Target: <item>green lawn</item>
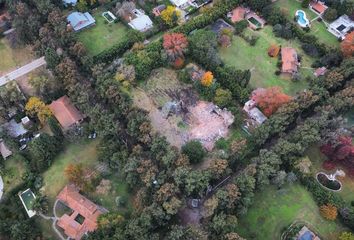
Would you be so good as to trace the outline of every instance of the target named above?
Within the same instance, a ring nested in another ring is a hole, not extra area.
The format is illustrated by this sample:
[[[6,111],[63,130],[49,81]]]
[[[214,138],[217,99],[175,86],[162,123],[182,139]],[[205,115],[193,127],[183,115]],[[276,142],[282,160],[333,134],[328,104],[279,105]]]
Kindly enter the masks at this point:
[[[5,193],[11,191],[11,188],[12,189],[18,185],[23,181],[22,178],[26,171],[26,164],[21,156],[17,155],[15,155],[5,160],[4,174],[2,176],[4,183],[4,191]]]
[[[90,55],[94,56],[98,54],[104,50],[109,48],[125,39],[128,28],[120,22],[117,23],[105,24],[105,19],[101,15],[103,11],[97,10],[93,15],[96,21],[96,25],[84,30],[78,34],[78,38],[86,47]]]
[[[12,49],[4,38],[0,38],[0,54],[1,58],[0,65],[0,76],[12,70],[18,66],[20,66],[31,61],[32,57],[31,51],[27,48],[20,48]]]
[[[61,190],[68,182],[67,178],[64,175],[64,171],[66,166],[71,163],[76,164],[80,163],[88,167],[94,166],[97,161],[97,156],[96,147],[100,140],[96,140],[88,142],[83,142],[71,143],[64,148],[64,151],[55,158],[51,167],[43,174],[43,178],[45,194],[47,195],[51,203],[53,203],[57,195]]]
[[[290,79],[288,79],[275,75],[275,71],[278,69],[277,64],[278,59],[269,57],[267,52],[270,45],[277,44],[284,47],[287,46],[295,48],[302,57],[302,67],[306,67],[300,69],[300,73],[305,76],[312,74],[312,70],[308,69],[314,60],[308,56],[304,54],[297,40],[286,41],[285,39],[277,38],[274,35],[270,26],[266,26],[264,29],[251,33],[260,36],[255,46],[252,46],[240,37],[236,37],[233,39],[232,46],[228,48],[220,48],[220,55],[222,59],[226,64],[234,66],[240,69],[251,69],[251,78],[250,85],[255,88],[260,87],[280,86],[287,93],[293,95],[298,91],[305,89],[308,85],[306,81],[294,82]],[[252,31],[251,29],[246,31]]]
[[[247,214],[243,217],[239,218],[239,224],[238,231],[240,235],[250,240],[252,239],[259,240],[272,240],[279,239],[284,229],[297,220],[305,221],[311,224],[315,231],[317,231],[323,239],[330,240],[337,240],[338,234],[344,230],[343,226],[337,221],[327,221],[321,217],[316,204],[312,198],[311,194],[305,188],[298,184],[294,184],[285,187],[281,190],[276,190],[275,186],[267,186],[255,195],[253,206],[249,210]]]
[[[316,17],[318,16],[308,8],[304,9],[301,6],[301,1],[291,0],[279,0],[274,4],[277,6],[281,9],[281,11],[287,15],[289,20],[293,21],[296,11],[300,9],[304,10],[306,13],[307,17],[310,21]],[[327,31],[327,29],[324,23],[323,22],[319,22],[316,20],[312,22],[311,23],[311,29],[310,33],[318,37],[319,41],[328,45],[329,46],[334,47],[338,47],[339,43],[336,37]]]
[[[328,158],[320,152],[319,146],[315,145],[313,146],[312,146],[307,150],[305,154],[309,157],[313,165],[312,169],[312,173],[314,177],[317,173],[321,171],[330,174],[335,172],[335,170],[331,171],[327,171],[322,168],[322,163]],[[354,179],[350,177],[347,176],[343,178],[339,178],[342,184],[342,191],[335,193],[340,195],[347,203],[351,203],[354,199]],[[343,169],[344,168],[338,167],[339,169]]]

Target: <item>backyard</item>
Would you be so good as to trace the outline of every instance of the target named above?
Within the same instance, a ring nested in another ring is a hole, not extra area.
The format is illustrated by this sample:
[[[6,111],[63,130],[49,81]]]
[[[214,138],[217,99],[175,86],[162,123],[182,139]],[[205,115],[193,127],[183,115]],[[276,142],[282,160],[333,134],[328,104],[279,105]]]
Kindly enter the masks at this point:
[[[108,24],[105,19],[102,15],[103,11],[97,9],[93,16],[96,21],[96,25],[84,30],[78,34],[78,39],[87,47],[88,53],[92,56],[96,55],[103,51],[124,40],[127,32],[128,28],[120,22]]]
[[[12,189],[19,185],[23,181],[22,178],[24,175],[26,171],[26,164],[24,159],[19,155],[15,155],[11,157],[5,161],[4,174],[2,175],[4,183],[4,193],[8,192]]]
[[[301,6],[301,1],[289,0],[280,0],[276,1],[275,5],[279,7],[283,13],[285,13],[289,20],[293,21],[295,14],[297,10],[301,9],[305,11],[307,17],[310,21],[316,17],[317,17],[317,15],[309,9],[303,9]],[[339,43],[336,37],[327,31],[326,25],[322,22],[318,22],[317,20],[311,22],[311,28],[310,33],[318,37],[319,41],[329,46],[334,47],[339,46]]]
[[[263,189],[263,191],[256,193],[253,204],[246,215],[239,219],[239,224],[238,231],[240,235],[248,239],[269,240],[279,239],[283,231],[292,223],[298,220],[308,222],[310,227],[320,234],[321,239],[332,240],[337,240],[338,234],[344,230],[344,227],[338,221],[329,221],[322,218],[319,212],[318,208],[311,195],[305,188],[298,184],[293,184],[282,188],[281,190],[277,190],[274,186],[268,186]]]
[[[18,48],[12,49],[5,38],[0,38],[0,54],[1,58],[0,65],[0,76],[1,76],[6,73],[31,61],[32,57],[33,57],[29,47]]]
[[[220,48],[220,55],[222,59],[226,64],[234,66],[240,69],[251,69],[251,79],[250,84],[252,88],[263,87],[279,86],[287,93],[293,95],[297,92],[306,88],[308,84],[306,81],[302,80],[295,82],[290,79],[287,79],[276,75],[274,71],[278,70],[277,64],[278,60],[277,58],[272,58],[268,56],[268,48],[273,44],[292,47],[296,49],[298,54],[302,55],[302,59],[300,73],[303,76],[311,75],[313,70],[310,68],[313,61],[313,59],[306,55],[302,50],[300,44],[297,40],[287,40],[275,37],[270,26],[266,26],[265,28],[259,31],[255,32],[249,29],[246,30],[248,34],[257,35],[259,38],[255,46],[252,46],[241,37],[235,37],[230,48]]]

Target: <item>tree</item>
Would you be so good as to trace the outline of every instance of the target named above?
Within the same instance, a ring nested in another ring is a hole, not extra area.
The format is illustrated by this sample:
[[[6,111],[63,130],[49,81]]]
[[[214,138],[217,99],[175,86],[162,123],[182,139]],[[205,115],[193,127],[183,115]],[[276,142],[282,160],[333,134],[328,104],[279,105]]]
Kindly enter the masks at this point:
[[[48,106],[38,98],[36,97],[31,97],[28,101],[25,107],[25,109],[29,115],[33,117],[36,116],[37,116],[41,123],[44,124],[48,118],[52,115],[52,112]]]
[[[181,33],[165,33],[163,37],[163,47],[170,61],[173,62],[177,60],[178,59],[184,59],[184,54],[186,53],[188,46],[188,41],[187,37],[183,34]]]
[[[308,8],[309,6],[310,0],[303,0],[301,5],[303,9],[304,8]]]
[[[117,11],[116,12],[116,13],[120,18],[125,19],[125,17],[133,11],[136,7],[135,3],[130,1],[125,1],[122,3],[118,2],[116,6]]]
[[[235,30],[235,34],[239,34],[243,33],[243,31],[247,28],[249,24],[247,20],[242,20],[236,23],[235,24],[234,26]]]
[[[60,126],[58,121],[52,116],[51,115],[48,119],[48,124],[51,130],[54,135],[55,136],[60,140],[62,140],[64,136],[63,133],[63,132]]]
[[[342,232],[340,236],[339,235],[339,240],[354,240],[354,235],[350,232]]]
[[[214,101],[220,108],[226,107],[230,105],[232,101],[232,94],[230,90],[221,88],[218,88],[215,93]]]
[[[176,9],[176,7],[171,6],[167,6],[167,8],[161,12],[161,18],[164,22],[166,24],[170,27],[172,27],[177,24],[178,21],[181,15],[181,13],[180,11]]]
[[[201,84],[206,87],[210,87],[212,85],[214,77],[213,76],[212,72],[208,71],[205,73],[204,73],[200,81],[201,81]]]
[[[271,0],[249,0],[248,3],[249,6],[253,9],[258,11],[262,11],[265,7],[271,4]]]
[[[327,205],[322,205],[320,208],[320,212],[323,217],[329,220],[335,220],[337,217],[338,212],[337,211],[337,207],[331,204],[325,204]]]
[[[328,8],[325,12],[324,15],[324,19],[325,19],[330,22],[334,21],[337,18],[338,14],[336,9],[332,8]]]
[[[280,51],[280,47],[277,45],[274,44],[272,45],[268,48],[268,55],[271,57],[276,57],[278,56]]]
[[[65,168],[64,173],[68,180],[76,185],[78,187],[82,189],[85,183],[85,179],[84,175],[85,171],[83,165],[81,164],[70,164]]]
[[[188,156],[189,159],[192,164],[195,164],[201,162],[202,160],[206,155],[206,153],[200,141],[196,140],[194,140],[187,142],[182,148],[182,153]]]
[[[208,168],[211,172],[213,176],[213,178],[218,179],[223,175],[228,167],[228,161],[223,159],[214,159],[210,164]]]
[[[241,237],[235,232],[230,232],[232,233],[227,233],[224,237],[225,240],[245,240],[245,239]]]
[[[264,88],[256,89],[252,94],[252,98],[256,103],[258,107],[260,107],[264,114],[269,117],[270,116],[280,107],[291,100],[291,97],[287,95],[282,92],[281,88],[277,87],[269,87],[271,88],[263,89]]]
[[[345,57],[350,57],[354,55],[354,31],[350,33],[346,36],[346,37],[342,42],[341,44],[341,48],[342,52]]]

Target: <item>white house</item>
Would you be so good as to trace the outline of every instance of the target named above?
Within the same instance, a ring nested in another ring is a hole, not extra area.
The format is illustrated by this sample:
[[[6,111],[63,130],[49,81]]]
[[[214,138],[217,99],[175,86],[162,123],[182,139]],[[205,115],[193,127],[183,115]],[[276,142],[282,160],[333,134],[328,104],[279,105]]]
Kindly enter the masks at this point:
[[[267,118],[256,106],[256,102],[253,100],[249,100],[249,101],[245,103],[245,105],[243,109],[248,115],[255,123],[256,125],[260,125],[267,120]]]
[[[143,12],[141,10],[135,9],[133,12],[136,17],[133,19],[128,23],[130,27],[141,32],[143,32],[147,31],[153,27],[153,23],[149,17]]]
[[[344,40],[346,36],[350,31],[354,30],[354,21],[350,19],[347,15],[343,15],[329,25],[328,30],[330,32],[338,38],[342,40]]]
[[[174,5],[179,8],[183,8],[182,9],[187,7],[191,4],[188,3],[192,1],[189,0],[170,0],[170,2]]]

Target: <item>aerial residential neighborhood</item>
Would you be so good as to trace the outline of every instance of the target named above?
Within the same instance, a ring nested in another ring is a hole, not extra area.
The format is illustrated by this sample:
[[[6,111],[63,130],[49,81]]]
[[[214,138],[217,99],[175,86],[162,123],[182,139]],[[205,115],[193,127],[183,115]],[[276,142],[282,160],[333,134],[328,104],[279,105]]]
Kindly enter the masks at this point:
[[[354,240],[354,0],[57,0],[0,0],[0,240],[269,240]]]

